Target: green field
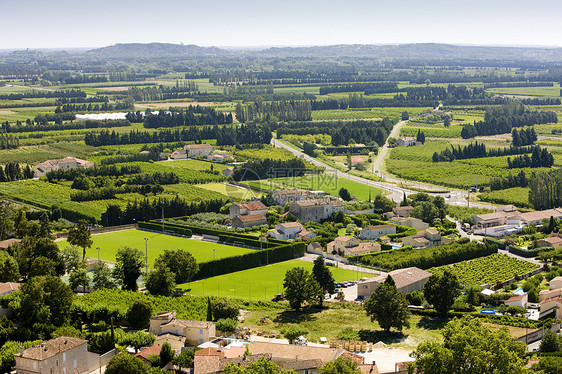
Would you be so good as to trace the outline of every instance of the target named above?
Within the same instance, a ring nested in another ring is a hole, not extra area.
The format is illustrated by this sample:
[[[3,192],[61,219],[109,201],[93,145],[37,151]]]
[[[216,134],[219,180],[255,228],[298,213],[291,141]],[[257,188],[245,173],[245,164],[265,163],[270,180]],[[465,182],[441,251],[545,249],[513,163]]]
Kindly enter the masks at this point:
[[[290,187],[324,191],[334,196],[338,196],[339,190],[344,187],[349,190],[352,196],[356,196],[358,200],[367,200],[370,193],[372,198],[380,194],[382,190],[372,187],[370,187],[361,183],[355,182],[348,179],[336,176],[332,174],[322,174],[318,175],[309,175],[301,177],[274,178],[258,181],[246,182],[248,185],[269,190],[279,188],[285,188]]]
[[[492,191],[488,193],[483,193],[478,196],[483,201],[498,204],[513,204],[519,207],[528,208],[532,208],[532,206],[529,202],[529,188],[525,187],[516,187],[502,190]]]
[[[145,254],[145,242],[144,238],[149,238],[148,243],[148,260],[149,266],[152,266],[155,259],[166,249],[174,250],[179,249],[184,249],[190,252],[198,262],[207,262],[213,260],[213,250],[216,250],[214,254],[216,259],[236,256],[252,252],[254,250],[225,245],[206,242],[190,239],[139,230],[132,229],[92,235],[93,244],[86,252],[87,258],[97,258],[98,254],[96,247],[100,247],[100,259],[104,261],[114,262],[118,248],[125,246],[136,248]],[[57,242],[61,249],[68,246],[68,242],[65,240]]]
[[[284,276],[286,271],[295,267],[303,267],[311,272],[314,263],[297,260],[292,260],[265,266],[236,272],[205,279],[180,285],[180,288],[189,294],[200,296],[216,296],[238,298],[253,300],[267,300],[272,298],[276,294],[283,292],[283,284]],[[360,272],[332,267],[330,267],[335,280],[340,282],[345,281],[356,280],[359,278],[372,276]]]

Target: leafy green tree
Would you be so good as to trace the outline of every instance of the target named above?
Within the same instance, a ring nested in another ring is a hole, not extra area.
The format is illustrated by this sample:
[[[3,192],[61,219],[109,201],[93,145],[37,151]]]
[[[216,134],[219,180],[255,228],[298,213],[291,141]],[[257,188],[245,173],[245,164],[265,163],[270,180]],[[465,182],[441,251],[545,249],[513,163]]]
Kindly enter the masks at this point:
[[[187,368],[193,368],[194,362],[194,357],[196,350],[183,350],[182,352],[173,359],[173,363],[178,366],[179,366],[180,369]]]
[[[53,260],[49,258],[43,256],[39,256],[34,258],[31,264],[31,268],[29,274],[30,277],[45,276],[57,276],[57,263]]]
[[[304,336],[308,334],[308,330],[302,326],[296,325],[291,325],[290,327],[286,329],[283,335],[291,344],[301,336]]]
[[[109,362],[105,371],[106,374],[143,374],[148,372],[148,366],[146,366],[140,358],[131,355],[125,352],[122,352],[111,358]]]
[[[382,214],[383,213],[392,211],[392,209],[397,205],[393,201],[386,197],[381,194],[380,194],[376,196],[375,197],[373,201],[374,207],[374,212],[378,214]]]
[[[7,341],[0,349],[0,372],[5,373],[9,373],[13,371],[15,366],[15,359],[14,355],[20,351],[20,345],[25,349],[31,348],[32,346],[40,343],[40,341],[27,341],[23,342],[15,341]]]
[[[147,289],[151,294],[155,295],[170,296],[173,294],[176,287],[175,278],[175,274],[167,267],[157,267],[156,269],[146,274],[145,279],[145,285]]]
[[[143,329],[148,327],[150,317],[152,316],[153,310],[152,304],[146,299],[138,299],[132,304],[127,313],[127,321],[132,328],[139,329]]]
[[[345,188],[341,187],[343,188],[340,188],[339,193],[338,193],[341,198],[346,201],[351,201],[352,199],[350,192]]]
[[[161,255],[159,255],[155,261],[155,268],[162,267],[168,267],[175,275],[175,282],[179,284],[190,281],[199,270],[197,262],[190,252],[182,249],[175,250],[170,250],[166,249]]]
[[[229,363],[224,369],[224,374],[296,374],[296,372],[291,370],[281,370],[277,365],[266,358],[263,357],[255,361],[249,363],[246,368],[235,363]]]
[[[446,116],[444,119],[444,127],[449,128],[451,124],[451,120],[449,116]]]
[[[212,312],[212,316],[215,321],[222,319],[233,319],[237,320],[240,313],[240,309],[238,305],[232,301],[226,298],[213,298],[209,300],[211,300]]]
[[[21,290],[21,304],[18,315],[20,321],[24,327],[31,328],[37,323],[44,324],[51,324],[55,326],[61,326],[67,324],[69,320],[73,294],[69,286],[64,283],[60,278],[52,276],[42,276],[32,278],[22,285]]]
[[[76,289],[81,286],[83,287],[83,292],[85,292],[87,287],[89,286],[89,279],[86,268],[82,267],[80,267],[72,270],[69,275],[69,282],[71,289],[75,290]]]
[[[216,330],[227,333],[235,333],[238,326],[238,324],[237,320],[228,318],[230,319],[219,319],[216,323]]]
[[[555,333],[550,330],[547,330],[540,344],[539,349],[540,352],[555,352],[559,351],[561,347],[560,340],[559,336]]]
[[[143,261],[144,255],[137,248],[122,247],[118,249],[116,256],[116,263],[112,273],[113,277],[118,284],[121,285],[122,289],[136,291],[137,289],[137,280],[140,276],[142,274],[141,269],[143,265]]]
[[[297,311],[300,311],[303,303],[307,301],[309,302],[317,298],[320,294],[323,298],[321,287],[310,272],[301,267],[295,267],[295,268],[288,270],[285,275],[284,282],[285,297],[289,302],[290,306]]]
[[[62,251],[62,258],[64,262],[66,267],[66,271],[69,272],[82,266],[86,263],[81,257],[79,248],[75,246],[66,246]]]
[[[460,285],[456,276],[456,275],[448,270],[446,270],[440,275],[434,274],[429,279],[425,285],[423,291],[426,299],[442,317],[446,317],[455,300],[460,294]]]
[[[397,289],[390,274],[383,283],[377,286],[374,292],[364,304],[367,315],[370,316],[372,321],[377,321],[384,330],[389,331],[393,327],[400,331],[405,327],[409,327],[409,315],[408,304],[405,298]]]
[[[164,343],[161,348],[160,354],[160,358],[161,366],[164,366],[174,359],[175,355],[175,353],[172,349],[169,343]]]
[[[524,367],[527,361],[526,354],[526,344],[518,341],[510,335],[509,331],[504,327],[498,331],[494,331],[475,318],[464,317],[466,318],[452,320],[444,328],[442,333],[444,338],[442,343],[431,341],[422,342],[411,355],[417,360],[409,366],[412,373],[436,374],[447,373],[481,373],[518,374],[527,372]]]
[[[99,354],[103,354],[115,348],[115,341],[112,337],[111,331],[107,331],[103,332],[91,333],[87,335],[88,345],[88,351],[93,352]]]
[[[404,121],[409,119],[409,113],[407,111],[403,111],[401,115],[401,119]]]
[[[538,364],[533,365],[533,369],[535,373],[552,374],[562,374],[562,357],[550,357],[541,357]]]
[[[141,331],[137,331],[133,333],[127,333],[119,334],[117,341],[118,345],[130,346],[134,348],[137,353],[142,347],[151,346],[155,340],[155,335]]]
[[[95,290],[102,289],[106,289],[115,288],[115,284],[111,276],[111,271],[107,265],[103,262],[98,262],[94,265],[93,274],[93,287]]]
[[[19,266],[16,260],[5,251],[0,251],[0,282],[14,282],[19,280],[20,276],[19,270]]]
[[[343,358],[341,357],[333,361],[328,362],[323,368],[322,366],[320,373],[323,374],[359,374],[362,372],[359,368],[357,363],[350,358]]]
[[[71,245],[75,245],[82,248],[83,252],[82,258],[84,261],[86,253],[86,249],[90,247],[94,243],[91,239],[91,233],[88,222],[85,220],[79,220],[78,223],[69,230],[67,240]]]
[[[323,256],[318,256],[314,261],[312,272],[314,278],[318,283],[322,289],[324,293],[334,294],[335,290],[334,278],[329,268],[325,264]],[[320,297],[320,305],[322,305],[323,299],[325,297]]]

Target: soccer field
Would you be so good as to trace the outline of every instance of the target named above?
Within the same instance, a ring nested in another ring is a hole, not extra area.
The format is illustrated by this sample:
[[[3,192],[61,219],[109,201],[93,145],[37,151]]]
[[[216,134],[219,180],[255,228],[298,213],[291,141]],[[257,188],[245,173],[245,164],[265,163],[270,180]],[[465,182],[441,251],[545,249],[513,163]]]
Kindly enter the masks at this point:
[[[236,272],[178,285],[183,290],[188,294],[200,296],[215,296],[237,298],[249,300],[269,300],[276,294],[283,292],[283,282],[286,271],[295,267],[303,267],[311,272],[314,263],[297,260],[291,260],[270,265]],[[338,282],[356,280],[363,277],[372,277],[373,275],[340,268],[330,267],[335,280]]]
[[[184,249],[190,252],[194,256],[198,263],[212,261],[213,259],[213,250],[215,250],[215,258],[217,259],[235,256],[252,252],[254,250],[207,242],[139,230],[132,229],[92,235],[93,245],[85,252],[88,258],[97,258],[98,254],[97,247],[100,248],[99,254],[102,261],[115,262],[115,258],[118,248],[123,246],[127,246],[138,249],[145,254],[145,242],[144,238],[148,238],[148,260],[149,266],[153,266],[154,259],[166,249],[176,250],[177,249]],[[61,250],[69,245],[67,240],[57,242]]]

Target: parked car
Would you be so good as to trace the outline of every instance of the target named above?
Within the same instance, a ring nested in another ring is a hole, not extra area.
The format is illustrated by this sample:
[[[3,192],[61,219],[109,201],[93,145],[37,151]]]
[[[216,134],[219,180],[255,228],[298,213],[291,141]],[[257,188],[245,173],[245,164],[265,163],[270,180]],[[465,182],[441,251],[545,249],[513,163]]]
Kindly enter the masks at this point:
[[[275,302],[282,301],[284,300],[284,296],[281,294],[276,294],[272,299],[271,301]]]

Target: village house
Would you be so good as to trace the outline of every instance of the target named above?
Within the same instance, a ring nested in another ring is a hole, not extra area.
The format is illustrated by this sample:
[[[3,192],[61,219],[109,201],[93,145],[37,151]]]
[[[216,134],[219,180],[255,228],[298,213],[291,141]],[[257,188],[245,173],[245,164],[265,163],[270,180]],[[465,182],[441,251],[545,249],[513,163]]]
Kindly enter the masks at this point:
[[[387,224],[383,225],[367,226],[360,231],[359,238],[363,240],[375,240],[383,236],[391,234],[396,234],[396,226],[391,224]]]
[[[234,167],[228,167],[224,169],[223,168],[222,174],[228,177],[232,176],[234,172]]]
[[[364,161],[364,158],[359,156],[353,156],[355,157],[351,157],[351,166],[355,167],[356,166]]]
[[[537,241],[537,247],[550,247],[554,249],[557,249],[562,248],[562,238],[561,238],[557,236],[552,236],[550,237],[541,239]]]
[[[265,215],[259,214],[255,214],[251,215],[244,215],[238,216],[231,220],[233,228],[245,228],[259,226],[267,224],[267,219]]]
[[[1,241],[0,242],[0,250],[5,250],[9,248],[12,245],[16,243],[20,243],[21,241],[21,239],[11,238],[12,239],[8,239]]]
[[[504,303],[507,306],[515,306],[524,309],[526,309],[528,301],[528,294],[524,293],[526,294],[519,295],[515,295],[506,300]]]
[[[283,206],[287,203],[291,203],[295,201],[299,201],[314,197],[313,196],[312,192],[302,189],[283,189],[279,190],[272,191],[271,197],[274,205]]]
[[[361,243],[359,239],[347,236],[339,236],[334,239],[334,241],[329,242],[326,247],[327,249],[327,253],[337,253],[346,256],[351,256],[364,254],[381,251],[381,244],[372,242],[367,242]]]
[[[500,207],[497,212],[472,216],[474,221],[473,230],[479,233],[484,233],[487,235],[502,236],[493,234],[497,231],[504,231],[508,234],[512,233],[513,229],[517,231],[523,227],[533,224],[538,226],[543,224],[543,220],[549,220],[551,216],[556,220],[562,219],[562,208],[557,208],[541,211],[521,213],[515,210],[513,205]],[[491,230],[489,233],[483,229],[493,228],[495,227],[500,227],[500,229]]]
[[[396,144],[401,147],[408,147],[412,146],[421,145],[422,143],[413,138],[409,137],[403,137],[405,138],[400,138],[396,140]]]
[[[416,234],[402,238],[402,246],[411,246],[415,248],[429,248],[437,246],[442,243],[442,239],[441,235],[439,231],[435,229],[428,229],[417,232]]]
[[[303,225],[298,222],[289,222],[285,223],[281,223],[276,225],[274,230],[268,232],[269,236],[275,239],[284,240],[291,240],[300,239],[304,240],[316,237],[316,234],[306,230]]]
[[[230,216],[233,227],[238,228],[242,228],[258,226],[267,224],[267,220],[266,216],[268,209],[260,200],[256,200],[248,202],[232,204],[230,208]]]
[[[96,165],[96,163],[89,161],[72,157],[66,157],[62,159],[58,159],[48,160],[43,162],[39,164],[34,167],[34,176],[37,177],[45,176],[48,172],[62,170],[67,170],[81,168],[87,168],[92,167]]]
[[[429,224],[417,218],[411,217],[395,217],[389,219],[389,223],[396,225],[404,226],[416,229],[417,230],[424,230],[429,228]]]
[[[226,151],[217,151],[207,156],[207,159],[211,161],[220,162],[233,161],[234,159],[232,155]]]
[[[549,289],[552,290],[558,289],[562,289],[562,276],[558,276],[554,278],[549,282]]]
[[[249,215],[266,215],[268,208],[259,200],[254,200],[256,201],[251,201],[243,203],[236,203],[231,205],[229,211],[231,219],[233,219],[238,216]]]
[[[214,148],[210,145],[206,143],[200,144],[191,144],[185,145],[182,149],[174,151],[170,157],[175,160],[180,159],[185,159],[189,158],[202,156],[206,156],[210,154],[214,151]]]
[[[539,319],[547,316],[558,319],[562,318],[562,296],[556,296],[549,298],[545,299],[539,303]]]
[[[147,365],[151,366],[152,364],[150,360],[149,361],[149,356],[154,355],[159,355],[161,350],[161,345],[155,344],[151,346],[143,349],[134,355],[139,358]]]
[[[343,253],[347,247],[351,247],[359,245],[360,239],[354,237],[344,236],[338,236],[332,241],[327,244],[327,253],[333,253],[334,251],[338,253]]]
[[[20,352],[14,354],[16,363],[15,368],[17,374],[33,374],[38,373],[42,374],[67,373],[87,374],[95,371],[99,369],[101,365],[105,365],[104,360],[100,360],[100,355],[87,351],[87,340],[69,337],[58,337],[27,349],[20,348]]]
[[[164,312],[150,318],[150,323],[149,332],[155,335],[159,336],[163,334],[168,334],[185,337],[187,345],[198,345],[213,339],[216,335],[215,322],[186,320],[176,318],[176,311],[171,311],[169,312]]]
[[[344,205],[342,201],[328,198],[323,198],[321,199],[308,199],[299,201],[295,201],[290,204],[289,212],[297,217],[301,222],[305,223],[310,221],[317,222],[329,218],[333,213],[344,210]]]
[[[389,274],[393,279],[398,290],[400,292],[404,295],[414,291],[421,291],[425,284],[432,274],[416,267],[411,267],[409,268],[400,269],[389,272]],[[357,284],[357,290],[358,296],[367,299],[373,293],[378,286],[386,280],[387,275],[383,275],[362,281]]]

